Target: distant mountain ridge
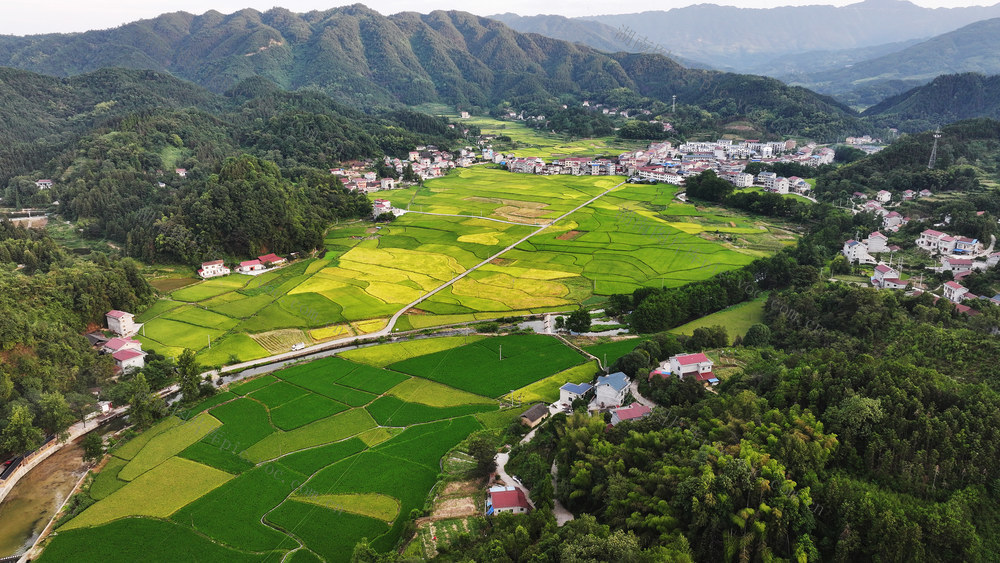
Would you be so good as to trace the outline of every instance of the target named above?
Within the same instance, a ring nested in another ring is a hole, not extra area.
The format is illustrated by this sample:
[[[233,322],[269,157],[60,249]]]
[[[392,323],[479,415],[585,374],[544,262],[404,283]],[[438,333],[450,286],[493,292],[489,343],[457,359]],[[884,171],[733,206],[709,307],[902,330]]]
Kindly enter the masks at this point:
[[[634,41],[630,41],[617,29],[600,22],[554,15],[523,16],[512,13],[491,15],[486,17],[499,21],[521,33],[534,33],[562,40],[586,45],[605,52],[644,52]],[[690,68],[713,69],[710,65],[665,51],[660,53],[672,58],[684,66]],[[651,51],[648,47],[645,52]]]
[[[931,82],[887,99],[865,111],[862,115],[880,118],[880,122],[912,131],[923,130],[965,119],[985,117],[1000,119],[1000,75],[986,76],[974,72],[939,76]]]
[[[972,72],[988,75],[1000,73],[1000,17],[974,23],[956,30],[913,45],[900,51],[862,62],[834,71],[821,72],[798,78],[792,82],[832,95],[852,96],[858,105],[871,105],[890,95],[900,93],[914,86],[927,83],[939,75]]]
[[[927,38],[951,31],[974,22],[1000,16],[1000,4],[957,8],[924,8],[904,0],[867,0],[840,7],[827,5],[787,6],[767,9],[699,4],[662,11],[577,17],[570,20],[594,22],[613,29],[627,28],[680,57],[700,61],[717,68],[760,73],[769,60],[785,55],[852,49]],[[496,16],[518,30],[545,33],[544,29],[557,25],[541,21],[549,15],[517,20]],[[583,35],[579,41],[590,44],[591,35]],[[551,17],[555,22],[560,16]]]
[[[834,134],[837,129],[860,127],[853,112],[829,98],[767,78],[688,69],[663,56],[652,54],[604,53],[589,47],[533,34],[520,34],[502,23],[463,12],[401,13],[387,17],[359,4],[299,15],[278,7],[262,13],[248,8],[227,16],[211,10],[200,16],[177,12],[103,31],[22,37],[0,36],[0,64],[63,77],[111,66],[152,69],[190,80],[216,92],[224,92],[247,78],[261,75],[285,89],[319,89],[354,106],[443,103],[487,110],[501,102],[555,101],[566,95],[581,97],[623,88],[663,101],[677,94],[679,102],[699,105],[725,118],[763,111],[778,116],[806,116],[792,120],[772,120],[778,133],[800,133],[804,127],[820,138]]]

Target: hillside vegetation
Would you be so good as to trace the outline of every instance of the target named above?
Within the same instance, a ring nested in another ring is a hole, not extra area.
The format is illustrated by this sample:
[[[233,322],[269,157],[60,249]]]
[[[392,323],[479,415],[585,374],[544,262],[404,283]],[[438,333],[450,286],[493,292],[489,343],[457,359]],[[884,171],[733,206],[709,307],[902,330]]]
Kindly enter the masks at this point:
[[[745,115],[761,126],[778,132],[830,138],[861,126],[851,111],[828,98],[766,78],[688,69],[659,54],[606,54],[585,46],[536,35],[518,33],[499,22],[462,12],[402,13],[386,17],[359,4],[320,12],[297,14],[277,8],[262,13],[247,9],[226,16],[212,10],[200,16],[177,12],[111,29],[84,33],[0,38],[0,64],[58,76],[68,76],[111,66],[152,69],[190,80],[216,92],[226,92],[248,77],[261,76],[286,89],[317,88],[341,100],[365,106],[442,102],[485,111],[502,102],[518,104],[555,100],[565,96],[581,101],[620,87],[665,102],[675,94],[682,103],[701,106],[725,119]]]

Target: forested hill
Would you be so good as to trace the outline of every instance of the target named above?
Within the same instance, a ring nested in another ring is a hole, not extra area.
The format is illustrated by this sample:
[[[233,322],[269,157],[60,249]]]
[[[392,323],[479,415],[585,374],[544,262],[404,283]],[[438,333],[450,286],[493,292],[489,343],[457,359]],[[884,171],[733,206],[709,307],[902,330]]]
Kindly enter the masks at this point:
[[[136,111],[196,106],[208,111],[219,109],[225,100],[198,86],[165,73],[139,70],[108,69],[69,78],[55,78],[0,66],[0,187],[12,175],[39,167],[57,151],[70,145],[84,132],[113,122]]]
[[[253,255],[264,251],[283,253],[316,249],[324,228],[336,218],[359,217],[371,212],[365,195],[348,192],[327,170],[337,162],[404,154],[418,145],[435,144],[445,149],[465,142],[461,131],[448,127],[447,120],[404,110],[369,115],[344,105],[317,91],[285,92],[263,78],[249,78],[224,96],[152,71],[109,69],[69,79],[45,77],[21,71],[9,71],[3,88],[22,93],[12,99],[19,111],[0,110],[0,116],[16,124],[7,131],[10,147],[0,177],[4,202],[16,207],[49,205],[56,202],[63,218],[78,222],[85,235],[117,241],[125,255],[148,261],[195,263],[205,258]],[[34,182],[39,178],[52,178],[55,186],[41,191]],[[186,169],[185,178],[174,173],[175,168]]]
[[[1000,122],[992,119],[982,118],[958,122],[941,128],[936,161],[934,170],[927,167],[934,142],[933,131],[904,136],[881,151],[822,175],[818,180],[816,192],[818,196],[833,199],[849,197],[854,191],[889,190],[897,193],[907,189],[916,190],[928,189],[933,192],[969,190],[978,186],[978,179],[985,176],[993,179],[1000,170]]]
[[[565,95],[579,99],[622,87],[665,101],[676,94],[679,102],[699,106],[728,118],[754,113],[762,124],[774,123],[779,132],[825,137],[859,125],[852,111],[828,98],[766,78],[687,69],[660,55],[606,54],[591,48],[533,34],[520,34],[499,22],[462,12],[402,13],[387,17],[359,5],[299,15],[278,7],[263,13],[247,9],[226,16],[212,10],[200,16],[179,12],[102,31],[21,37],[0,37],[0,64],[63,77],[113,65],[169,72],[218,92],[225,92],[247,77],[264,76],[286,89],[318,88],[337,98],[364,105],[443,102],[486,111],[502,101],[516,103],[558,99]]]
[[[907,83],[906,89],[925,83],[942,74],[977,72],[989,75],[1000,72],[1000,17],[974,22],[959,29],[945,33],[899,51],[830,71],[824,71],[809,75],[795,82],[825,93],[841,96],[861,105],[868,105],[876,102],[883,96],[873,97],[873,93],[901,93],[903,89],[893,89]]]
[[[923,131],[943,124],[965,119],[980,117],[1000,118],[1000,75],[986,76],[975,73],[966,73],[939,76],[930,83],[889,98],[867,109],[862,115],[871,117],[879,123],[906,131]]]

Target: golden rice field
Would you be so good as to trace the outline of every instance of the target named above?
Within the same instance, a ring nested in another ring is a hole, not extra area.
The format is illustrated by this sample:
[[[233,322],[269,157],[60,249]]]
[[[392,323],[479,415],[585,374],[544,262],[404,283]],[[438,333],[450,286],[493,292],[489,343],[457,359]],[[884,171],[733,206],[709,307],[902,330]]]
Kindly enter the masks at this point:
[[[599,304],[608,294],[629,293],[642,286],[675,287],[741,266],[796,241],[793,234],[724,210],[701,208],[673,199],[678,188],[666,185],[623,185],[554,224],[554,219],[623,181],[617,177],[522,175],[477,165],[425,183],[422,187],[378,193],[399,207],[468,217],[408,213],[379,228],[362,221],[338,225],[328,231],[324,258],[308,258],[255,278],[235,274],[179,288],[143,315],[145,330],[140,336],[145,346],[175,357],[186,347],[197,351],[204,365],[217,365],[253,359],[285,351],[298,342],[309,344],[383,330],[389,317],[436,288],[491,257],[545,223],[545,229],[426,300],[402,317],[393,329],[405,330],[490,319],[508,315],[570,310],[582,304]]]

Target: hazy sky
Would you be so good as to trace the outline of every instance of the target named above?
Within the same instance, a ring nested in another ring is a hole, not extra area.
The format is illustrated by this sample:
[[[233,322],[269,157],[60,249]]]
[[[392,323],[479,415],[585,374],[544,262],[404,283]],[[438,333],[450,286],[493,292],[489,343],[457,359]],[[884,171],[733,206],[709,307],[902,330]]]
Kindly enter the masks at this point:
[[[199,14],[211,9],[229,13],[247,7],[263,10],[279,6],[298,12],[327,9],[354,2],[310,0],[0,0],[0,33],[21,35],[54,32],[66,32],[108,28],[139,19],[150,18],[165,12],[184,11]],[[527,15],[542,13],[572,16],[635,12],[673,8],[698,3],[690,0],[637,0],[623,5],[594,0],[551,0],[541,3],[536,0],[508,0],[504,2],[474,2],[454,0],[370,0],[363,3],[385,15],[410,10],[424,13],[437,9],[458,9],[486,16],[499,12],[511,12]],[[767,7],[814,4],[847,5],[857,0],[714,0],[718,4],[737,5],[741,7]],[[930,7],[952,7],[972,5],[990,5],[999,0],[980,2],[966,0],[914,0],[915,4]],[[713,0],[700,0],[710,4]]]

